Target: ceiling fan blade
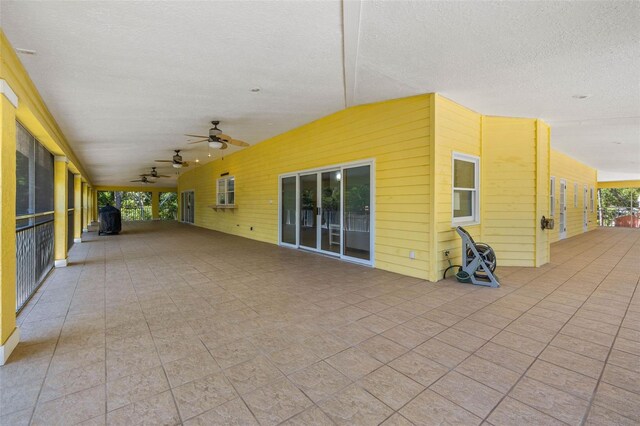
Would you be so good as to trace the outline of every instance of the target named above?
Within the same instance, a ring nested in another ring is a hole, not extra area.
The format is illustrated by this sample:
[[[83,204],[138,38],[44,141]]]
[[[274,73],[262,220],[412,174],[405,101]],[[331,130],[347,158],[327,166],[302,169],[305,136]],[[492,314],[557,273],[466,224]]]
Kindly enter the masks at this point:
[[[164,162],[173,163],[173,160],[155,160],[155,162]]]
[[[141,179],[137,179],[139,180],[133,180],[129,182],[145,182]]]
[[[197,135],[189,134],[185,134],[185,136],[192,137],[200,138],[204,138],[207,139],[208,137],[209,136]]]
[[[154,177],[161,178],[167,178],[172,176],[164,175],[159,175]]]
[[[245,147],[250,146],[249,144],[243,141],[231,138],[230,136],[223,134],[222,134],[218,136],[218,137],[228,143],[237,146]]]
[[[204,142],[208,140],[208,137],[207,139],[204,139],[197,141],[187,143],[190,144],[200,143]]]
[[[221,141],[222,145],[220,148],[222,150],[227,149],[228,147],[228,143],[227,145],[226,141]]]

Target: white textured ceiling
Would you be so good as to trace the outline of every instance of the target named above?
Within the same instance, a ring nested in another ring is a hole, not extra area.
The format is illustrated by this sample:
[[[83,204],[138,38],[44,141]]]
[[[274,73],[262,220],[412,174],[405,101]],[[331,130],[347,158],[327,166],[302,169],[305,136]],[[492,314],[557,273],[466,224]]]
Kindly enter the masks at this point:
[[[211,119],[219,119],[224,132],[253,144],[345,107],[351,105],[435,91],[483,114],[543,118],[552,125],[552,146],[598,168],[601,180],[640,178],[640,2],[470,2],[348,2],[344,6],[340,1],[117,2],[1,1],[1,25],[14,47],[36,50],[36,56],[20,56],[43,97],[95,184],[126,184],[159,158],[170,158],[173,149],[187,147],[183,133],[206,133]],[[206,143],[183,153],[186,160],[207,160]],[[584,100],[572,98],[580,93],[592,96]],[[175,185],[175,180],[164,179],[165,186]]]

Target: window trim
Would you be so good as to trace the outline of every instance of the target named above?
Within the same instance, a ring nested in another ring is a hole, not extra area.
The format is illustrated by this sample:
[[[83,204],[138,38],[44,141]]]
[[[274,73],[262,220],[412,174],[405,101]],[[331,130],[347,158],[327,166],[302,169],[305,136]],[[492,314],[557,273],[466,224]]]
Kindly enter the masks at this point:
[[[593,213],[594,213],[595,207],[594,192],[594,187],[590,187],[589,190],[589,198],[590,212]]]
[[[578,183],[574,183],[574,208],[578,208],[578,197],[579,187]]]
[[[235,176],[226,176],[216,179],[216,206],[228,206],[232,207],[235,206],[235,202],[236,200],[235,195],[236,191],[235,180]],[[224,182],[224,203],[220,203],[220,181]],[[229,197],[229,191],[234,193],[234,199],[233,203],[228,203]],[[234,181],[234,188],[232,192],[228,188],[230,179]]]
[[[451,210],[452,226],[467,225],[475,225],[480,224],[480,157],[478,156],[456,152],[452,152],[451,169]],[[475,186],[473,189],[454,186],[455,180],[455,161],[458,160],[468,162],[474,164],[474,180]],[[455,195],[455,190],[464,191],[471,191],[473,195],[472,200],[472,215],[461,217],[454,217]]]
[[[550,207],[549,214],[551,218],[554,218],[556,209],[555,210],[556,196],[555,186],[556,182],[556,177],[551,175],[550,180],[550,189],[549,193],[550,197]]]

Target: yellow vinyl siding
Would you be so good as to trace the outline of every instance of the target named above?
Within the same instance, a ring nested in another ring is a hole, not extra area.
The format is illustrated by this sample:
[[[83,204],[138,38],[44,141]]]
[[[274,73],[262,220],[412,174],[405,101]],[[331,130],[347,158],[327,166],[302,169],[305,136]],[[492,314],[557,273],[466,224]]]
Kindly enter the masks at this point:
[[[550,261],[550,231],[541,229],[540,222],[542,216],[548,217],[549,213],[550,199],[550,190],[549,186],[550,176],[550,144],[551,134],[550,127],[541,120],[537,120],[537,125],[536,136],[537,140],[536,151],[536,208],[534,218],[534,224],[536,235],[536,249],[535,266],[540,266]]]
[[[482,200],[482,241],[490,244],[495,251],[500,265],[507,266],[533,266],[535,262],[536,236],[535,223],[536,201],[536,120],[519,118],[487,117],[482,120]]]
[[[566,191],[567,223],[566,239],[584,232],[583,227],[584,185],[587,185],[588,231],[595,229],[598,225],[597,218],[597,170],[574,159],[556,150],[551,149],[551,176],[555,176],[555,191],[556,195],[555,206],[555,227],[550,233],[551,242],[559,241],[560,235],[559,213],[560,199],[560,181],[565,179],[567,187]],[[589,198],[589,193],[593,187],[594,211],[591,213]],[[574,207],[575,182],[578,184],[578,206]]]
[[[179,191],[195,190],[195,225],[271,243],[278,243],[278,177],[282,174],[363,160],[374,159],[375,187],[375,267],[420,278],[428,278],[428,251],[430,211],[430,188],[429,184],[430,94],[354,107],[333,114],[186,172],[179,178]],[[215,204],[217,177],[227,172],[236,178],[235,209],[214,210],[210,206]],[[415,252],[415,259],[409,259],[410,250]]]
[[[441,96],[435,95],[435,123],[437,131],[435,133],[435,154],[434,183],[436,204],[435,225],[436,238],[433,263],[437,266],[431,279],[436,280],[441,279],[443,271],[450,265],[443,253],[450,250],[450,259],[455,264],[459,264],[461,260],[461,244],[460,239],[452,224],[452,158],[453,152],[481,157],[481,115]],[[480,225],[469,225],[464,227],[475,239],[479,239],[480,233]],[[482,195],[482,180],[479,187]]]

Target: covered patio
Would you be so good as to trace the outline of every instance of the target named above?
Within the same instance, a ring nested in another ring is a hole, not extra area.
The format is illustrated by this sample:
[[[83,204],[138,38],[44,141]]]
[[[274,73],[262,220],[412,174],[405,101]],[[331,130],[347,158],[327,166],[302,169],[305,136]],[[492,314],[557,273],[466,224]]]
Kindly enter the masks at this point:
[[[69,251],[69,267],[55,270],[18,317],[21,341],[0,373],[0,424],[227,424],[296,424],[395,425],[452,423],[459,424],[637,424],[640,420],[640,298],[636,291],[640,274],[640,230],[628,229],[600,229],[553,244],[551,263],[539,268],[497,268],[503,286],[496,290],[447,281],[433,283],[328,258],[177,223],[128,223],[120,236],[103,237],[92,231]]]

